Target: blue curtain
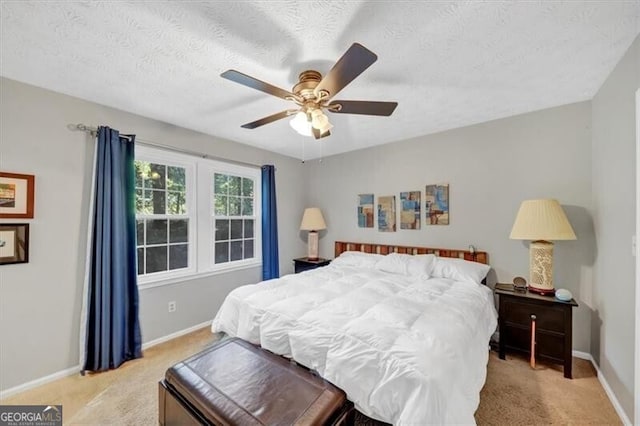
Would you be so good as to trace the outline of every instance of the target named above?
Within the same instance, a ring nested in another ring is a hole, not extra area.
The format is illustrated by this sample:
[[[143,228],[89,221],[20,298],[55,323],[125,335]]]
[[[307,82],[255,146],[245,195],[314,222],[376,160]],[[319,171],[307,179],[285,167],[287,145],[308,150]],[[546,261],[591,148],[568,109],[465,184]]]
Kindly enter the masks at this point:
[[[137,281],[135,199],[134,136],[122,137],[117,130],[99,126],[97,141],[95,193],[88,284],[85,360],[83,371],[100,371],[116,368],[125,361],[141,357],[141,335],[138,316],[139,307]]]
[[[279,265],[278,244],[277,221],[276,196],[275,167],[272,165],[265,165],[261,167],[262,173],[262,263],[263,272],[262,277],[265,280],[279,278]]]

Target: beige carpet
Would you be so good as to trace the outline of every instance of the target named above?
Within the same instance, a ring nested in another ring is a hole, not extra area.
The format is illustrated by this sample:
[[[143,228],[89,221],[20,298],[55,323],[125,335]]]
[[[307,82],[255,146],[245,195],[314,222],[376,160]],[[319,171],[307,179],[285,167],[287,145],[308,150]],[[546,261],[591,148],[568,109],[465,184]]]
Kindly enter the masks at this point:
[[[62,404],[64,424],[157,425],[157,384],[168,367],[210,345],[216,338],[207,328],[198,331],[146,350],[143,359],[128,362],[117,370],[83,377],[76,375],[53,382],[1,401],[2,404]],[[564,379],[560,367],[540,367],[534,371],[529,366],[527,360],[512,356],[505,361],[500,360],[493,351],[489,362],[487,382],[481,393],[481,402],[476,414],[477,424],[496,425],[566,424],[592,424],[611,425],[621,423],[598,381],[594,370],[588,361],[574,359],[574,380]],[[362,417],[358,417],[358,424],[375,424]]]

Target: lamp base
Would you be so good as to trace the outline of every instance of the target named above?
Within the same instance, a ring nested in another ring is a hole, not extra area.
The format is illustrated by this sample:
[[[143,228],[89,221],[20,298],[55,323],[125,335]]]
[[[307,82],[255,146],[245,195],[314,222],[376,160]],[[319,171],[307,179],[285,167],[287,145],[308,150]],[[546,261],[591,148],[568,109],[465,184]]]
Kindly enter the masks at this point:
[[[318,231],[310,231],[308,234],[308,253],[307,260],[319,260],[318,243]]]
[[[544,295],[555,294],[553,283],[553,242],[539,240],[530,242],[530,270],[529,291]]]

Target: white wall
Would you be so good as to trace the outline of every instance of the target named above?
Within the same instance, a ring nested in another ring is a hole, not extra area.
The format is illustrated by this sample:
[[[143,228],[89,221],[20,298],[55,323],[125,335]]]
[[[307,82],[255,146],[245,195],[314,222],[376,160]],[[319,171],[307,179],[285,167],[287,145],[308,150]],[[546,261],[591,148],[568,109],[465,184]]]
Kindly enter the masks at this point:
[[[593,165],[593,206],[597,251],[595,266],[595,311],[592,317],[592,353],[598,362],[601,370],[629,419],[633,419],[634,340],[635,336],[634,315],[636,258],[632,256],[631,239],[635,232],[635,175],[636,171],[635,156],[635,93],[640,86],[640,36],[634,42],[626,54],[604,83],[592,101],[593,141],[592,145]]]
[[[591,161],[590,102],[582,102],[385,145],[305,163],[309,174],[308,205],[316,205],[322,209],[328,229],[321,237],[321,255],[332,257],[334,240],[404,244],[465,249],[471,244],[489,253],[490,262],[494,270],[488,281],[510,282],[517,275],[528,277],[528,242],[508,239],[521,200],[543,197],[557,198],[561,202],[578,237],[577,241],[560,241],[555,244],[555,283],[557,287],[570,289],[581,305],[574,311],[573,346],[575,350],[590,351],[590,308],[585,301],[591,299],[590,271],[594,258],[594,238],[589,209],[591,202]],[[450,183],[450,226],[423,226],[421,230],[401,230],[391,233],[357,227],[356,214],[357,194],[395,195],[397,203],[401,191],[425,190],[425,184]]]
[[[82,132],[70,132],[65,125],[80,122],[90,125],[108,125],[125,133],[135,133],[139,138],[230,159],[259,164],[274,164],[276,168],[281,273],[293,272],[292,259],[306,253],[306,247],[299,237],[298,225],[304,206],[303,166],[298,160],[220,139],[6,79],[0,79],[0,170],[36,175],[35,216],[33,220],[2,220],[2,222],[27,222],[31,224],[29,264],[0,265],[0,390],[6,389],[78,365],[79,327],[85,255],[93,140]],[[140,291],[140,313],[143,341],[147,342],[213,318],[225,295],[237,285],[258,282],[261,276],[260,267]],[[177,312],[170,314],[166,311],[169,300],[177,301]]]

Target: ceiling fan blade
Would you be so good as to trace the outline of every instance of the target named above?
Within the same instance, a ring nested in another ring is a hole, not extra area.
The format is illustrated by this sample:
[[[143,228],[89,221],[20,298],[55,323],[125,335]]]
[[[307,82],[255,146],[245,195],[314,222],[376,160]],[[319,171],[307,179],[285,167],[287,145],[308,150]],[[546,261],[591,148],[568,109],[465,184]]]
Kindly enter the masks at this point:
[[[254,78],[235,70],[227,70],[221,74],[221,77],[271,95],[284,99],[297,98],[294,94],[290,92]]]
[[[336,113],[349,114],[357,114],[383,116],[390,116],[399,104],[395,102],[359,101],[337,100],[330,103],[327,108],[328,111]]]
[[[321,81],[315,89],[316,97],[321,91],[325,91],[330,94],[326,99],[333,97],[377,60],[377,55],[358,43],[354,43],[337,62],[333,67]]]
[[[247,129],[253,129],[287,117],[293,113],[297,110],[286,110],[260,119],[243,125],[240,127]]]

